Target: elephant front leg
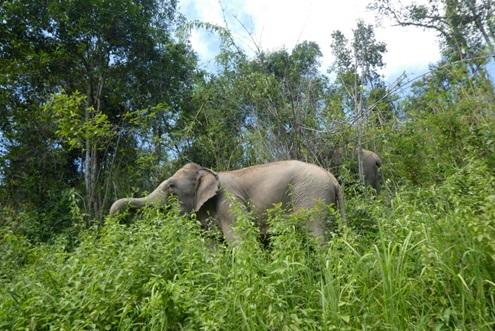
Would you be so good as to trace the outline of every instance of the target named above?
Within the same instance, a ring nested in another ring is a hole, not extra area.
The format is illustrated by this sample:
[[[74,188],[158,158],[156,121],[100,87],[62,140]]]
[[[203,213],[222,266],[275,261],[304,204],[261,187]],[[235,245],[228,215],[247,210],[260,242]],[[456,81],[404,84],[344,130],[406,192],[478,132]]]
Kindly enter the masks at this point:
[[[222,230],[225,239],[231,247],[239,246],[240,240],[239,236],[235,233],[233,229],[233,225],[232,221],[228,221],[224,219],[224,220],[220,221],[219,224],[221,230]]]
[[[240,242],[240,238],[235,232],[233,227],[234,227],[235,218],[232,212],[230,202],[223,200],[219,204],[217,215],[216,214],[217,223],[223,234],[225,239],[229,245],[233,247],[238,246]]]

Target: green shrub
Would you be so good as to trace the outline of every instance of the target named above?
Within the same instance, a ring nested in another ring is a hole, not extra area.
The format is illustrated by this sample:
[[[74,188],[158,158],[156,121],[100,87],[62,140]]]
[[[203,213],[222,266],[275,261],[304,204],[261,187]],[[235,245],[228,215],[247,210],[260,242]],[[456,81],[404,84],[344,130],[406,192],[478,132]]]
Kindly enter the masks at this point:
[[[0,228],[26,238],[33,244],[51,242],[55,240],[58,236],[63,235],[73,243],[77,240],[77,236],[79,232],[84,226],[83,214],[79,207],[80,200],[75,190],[69,189],[61,192],[51,193],[51,197],[47,203],[42,207],[37,209],[30,205],[23,205],[15,210],[7,207],[0,208]]]
[[[10,233],[3,237],[2,276],[0,280],[0,329],[172,329],[332,329],[336,330],[375,329],[451,329],[492,330],[495,324],[495,177],[483,161],[465,160],[465,166],[447,177],[443,183],[417,189],[405,187],[386,203],[383,196],[374,199],[348,199],[348,221],[339,225],[338,231],[328,243],[322,246],[312,240],[304,230],[304,223],[311,213],[288,214],[279,207],[270,211],[270,241],[268,247],[262,246],[251,216],[237,210],[237,230],[242,240],[234,249],[217,240],[213,245],[195,219],[182,217],[174,207],[165,214],[148,208],[138,215],[136,222],[125,226],[110,217],[102,229],[90,229],[81,234],[79,245],[71,251],[65,250],[66,240],[60,240],[50,245],[31,246],[23,238]],[[359,226],[368,217],[375,226]],[[358,207],[362,212],[351,211]]]
[[[423,109],[411,111],[408,115],[408,119],[399,126],[383,127],[374,132],[380,137],[381,145],[378,150],[382,157],[384,178],[395,184],[394,191],[397,186],[410,184],[422,186],[428,186],[434,183],[440,183],[447,177],[466,165],[466,161],[469,157],[482,160],[488,165],[492,172],[495,167],[495,109],[493,102],[481,99],[475,94],[459,99],[459,102],[447,109],[442,109],[433,113],[427,112]],[[436,99],[429,102],[436,103]]]

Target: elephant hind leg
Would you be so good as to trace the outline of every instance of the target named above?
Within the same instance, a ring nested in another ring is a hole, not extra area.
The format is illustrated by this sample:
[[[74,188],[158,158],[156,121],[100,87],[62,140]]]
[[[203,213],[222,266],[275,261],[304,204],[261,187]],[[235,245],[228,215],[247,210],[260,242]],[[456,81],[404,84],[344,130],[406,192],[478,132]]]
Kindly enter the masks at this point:
[[[306,223],[306,229],[311,236],[315,239],[322,245],[325,241],[325,229],[323,225],[323,221],[324,217],[323,212],[322,210],[316,210],[312,212],[312,213],[309,220]]]
[[[307,198],[300,202],[294,206],[295,212],[304,210],[308,211],[308,218],[305,225],[306,231],[322,245],[325,241],[326,235],[326,231],[325,220],[327,216],[327,210],[326,205],[327,201],[324,200],[320,197],[314,197],[311,199]]]
[[[331,189],[332,185],[325,183],[325,180],[317,181],[313,178],[310,180],[306,180],[298,185],[294,185],[293,206],[295,211],[303,209],[312,209],[309,213],[309,218],[306,223],[306,229],[310,235],[314,237],[319,243],[323,244],[326,239],[326,230],[327,232],[326,220],[328,213],[326,205],[335,201],[335,191]]]

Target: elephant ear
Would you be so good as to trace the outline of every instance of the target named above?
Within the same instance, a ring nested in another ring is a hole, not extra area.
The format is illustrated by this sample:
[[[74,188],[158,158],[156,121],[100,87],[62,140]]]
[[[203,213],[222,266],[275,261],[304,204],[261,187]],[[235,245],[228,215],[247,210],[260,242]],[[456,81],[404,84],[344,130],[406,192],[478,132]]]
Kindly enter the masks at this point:
[[[202,168],[204,169],[199,170],[198,174],[197,183],[196,196],[194,208],[196,212],[201,208],[204,203],[216,195],[219,189],[219,184],[218,175],[214,172],[208,169]]]

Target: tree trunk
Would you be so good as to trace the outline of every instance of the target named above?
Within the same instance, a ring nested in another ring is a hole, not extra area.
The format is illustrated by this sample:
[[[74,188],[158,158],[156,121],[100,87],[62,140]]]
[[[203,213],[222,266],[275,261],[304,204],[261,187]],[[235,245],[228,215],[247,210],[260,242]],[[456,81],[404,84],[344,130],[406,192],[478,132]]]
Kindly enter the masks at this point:
[[[359,75],[358,74],[358,68],[357,59],[355,56],[355,68],[356,68],[354,84],[354,97],[355,113],[357,117],[358,134],[357,141],[357,152],[358,168],[358,172],[360,181],[364,186],[364,174],[362,161],[361,154],[362,143],[363,129],[363,121],[364,123],[362,104],[362,96],[359,90],[360,88],[360,84],[358,84]]]
[[[91,160],[91,145],[89,139],[86,139],[85,145],[85,149],[84,168],[83,167],[85,184],[86,198],[86,213],[90,218],[92,214],[92,192],[90,188],[92,187],[91,178],[90,168]],[[89,218],[87,221],[87,225],[89,225]],[[87,118],[88,114],[85,114],[86,119]],[[88,112],[86,109],[86,113]]]
[[[98,159],[96,142],[90,136],[86,137],[85,146],[84,173],[86,196],[86,212],[88,216],[87,226],[89,224],[91,219],[97,218],[101,219],[100,206],[96,190],[97,186],[99,165]],[[91,69],[88,68],[88,73],[87,95],[86,93],[87,101],[84,115],[86,124],[87,123],[92,120],[92,115],[91,110],[100,111],[101,103],[101,96],[103,85],[103,78],[100,72],[96,84],[96,89],[94,88]]]
[[[89,225],[90,219],[94,216],[93,205],[93,194],[92,187],[93,187],[91,171],[91,142],[88,136],[85,141],[85,148],[84,169],[83,167],[84,174],[86,197],[86,213],[88,216],[86,225]],[[92,89],[90,77],[87,86],[86,101],[86,105],[84,113],[84,117],[85,122],[88,122],[90,118],[90,109],[92,97]],[[90,75],[90,73],[87,74]]]
[[[473,16],[473,19],[476,26],[480,32],[488,47],[490,51],[491,56],[495,59],[495,49],[494,44],[495,40],[495,36],[491,33],[490,32],[491,36],[489,36],[489,33],[485,28],[482,21],[481,20],[479,15],[477,14],[475,5],[471,2],[467,0],[467,4]]]

